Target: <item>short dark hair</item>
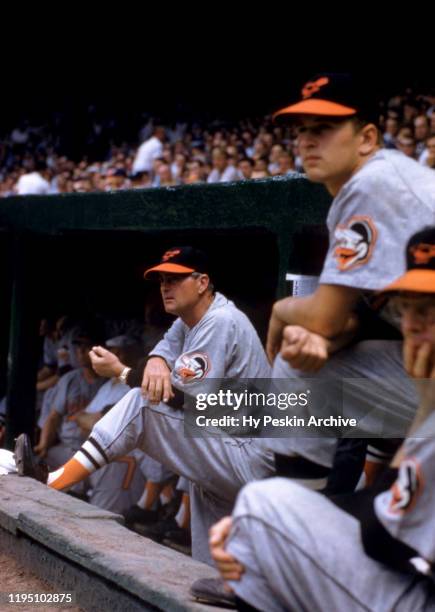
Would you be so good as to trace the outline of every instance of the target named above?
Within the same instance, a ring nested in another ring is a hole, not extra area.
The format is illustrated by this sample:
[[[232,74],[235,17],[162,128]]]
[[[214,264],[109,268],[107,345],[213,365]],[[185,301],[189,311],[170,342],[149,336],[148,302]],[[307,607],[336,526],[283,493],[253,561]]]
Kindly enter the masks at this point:
[[[244,157],[240,159],[238,163],[240,164],[240,163],[244,162],[248,162],[251,166],[252,168],[254,165],[254,160],[248,157]]]
[[[34,169],[37,171],[43,171],[47,170],[48,166],[47,165],[46,160],[40,158],[36,158],[34,161]]]
[[[359,115],[356,115],[349,118],[354,125],[355,131],[359,131],[367,125],[372,124],[376,127],[377,131],[377,144],[382,147],[383,143],[383,137],[379,125],[379,119],[373,120],[366,117],[363,117]]]

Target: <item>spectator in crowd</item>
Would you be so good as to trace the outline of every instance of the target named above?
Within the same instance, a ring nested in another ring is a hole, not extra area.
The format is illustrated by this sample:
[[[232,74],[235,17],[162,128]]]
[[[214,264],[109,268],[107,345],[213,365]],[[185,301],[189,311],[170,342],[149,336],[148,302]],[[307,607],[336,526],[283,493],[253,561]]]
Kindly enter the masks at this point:
[[[388,116],[385,122],[385,129],[383,137],[384,144],[386,148],[395,148],[395,144],[400,125],[399,122],[398,117],[394,116]]]
[[[427,139],[426,144],[426,146],[428,153],[426,160],[426,165],[427,165],[431,168],[435,169],[435,132]]]
[[[141,189],[151,187],[150,173],[144,171],[142,172],[137,172],[130,174],[129,181],[130,179],[130,189]]]
[[[16,184],[16,191],[18,195],[47,195],[51,192],[49,179],[50,177],[50,173],[45,161],[37,160],[34,164],[32,171],[21,175]]]
[[[419,158],[419,162],[424,165],[428,166],[435,169],[435,132],[431,133],[426,140],[426,145]]]
[[[416,155],[416,144],[415,140],[413,136],[404,136],[398,138],[396,142],[396,148],[403,153],[411,158],[415,159]]]
[[[294,158],[292,154],[288,151],[284,151],[279,155],[278,162],[278,172],[275,174],[282,175],[287,175],[295,173],[295,167]]]
[[[239,174],[241,179],[248,180],[252,178],[253,171],[254,167],[254,163],[252,159],[248,157],[240,159],[238,166]]]
[[[204,182],[206,178],[206,174],[205,165],[203,161],[199,159],[196,159],[189,164],[188,168],[184,177],[184,184],[191,184],[200,182]]]
[[[162,187],[173,186],[177,184],[177,181],[173,177],[171,170],[171,166],[167,163],[161,163],[158,169],[157,176],[158,174],[158,186]]]
[[[122,168],[113,168],[108,171],[106,175],[105,184],[105,191],[116,191],[128,188],[130,186],[126,175],[126,171]]]
[[[213,168],[208,177],[207,182],[209,183],[226,182],[239,180],[239,175],[237,171],[233,166],[229,164],[228,155],[224,149],[217,147],[215,147],[212,152],[212,164]]]
[[[269,157],[268,171],[270,175],[274,175],[279,174],[279,158],[283,151],[283,147],[281,144],[277,144],[272,147]]]
[[[132,172],[151,171],[152,167],[152,163],[155,158],[161,157],[163,150],[163,143],[166,137],[166,133],[164,127],[158,125],[154,130],[153,136],[144,142],[139,148],[133,163]]]
[[[418,158],[423,151],[425,147],[425,143],[427,138],[429,134],[429,119],[426,114],[419,114],[414,120],[414,136],[416,143],[416,154]]]

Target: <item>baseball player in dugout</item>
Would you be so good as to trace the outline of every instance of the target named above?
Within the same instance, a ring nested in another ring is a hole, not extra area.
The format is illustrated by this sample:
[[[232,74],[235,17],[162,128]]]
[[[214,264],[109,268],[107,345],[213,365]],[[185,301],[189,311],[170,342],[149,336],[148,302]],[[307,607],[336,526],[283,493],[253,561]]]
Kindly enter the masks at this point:
[[[248,438],[212,437],[185,437],[183,400],[205,390],[209,392],[211,383],[225,379],[268,379],[271,369],[259,338],[249,319],[229,300],[213,288],[209,261],[204,253],[188,245],[168,250],[158,264],[145,272],[146,279],[159,281],[164,310],[178,317],[164,336],[151,351],[143,373],[142,388],[132,389],[95,424],[89,437],[69,461],[46,477],[37,469],[28,439],[22,434],[16,441],[15,456],[19,474],[35,476],[55,489],[65,490],[87,477],[97,469],[137,448],[190,481],[192,556],[211,564],[208,546],[208,531],[212,524],[232,510],[237,493],[246,482],[274,475],[274,453],[267,448],[264,440]],[[122,381],[129,381],[129,371],[120,362],[115,362]],[[101,363],[105,355],[97,346],[91,353],[93,361]]]
[[[378,109],[370,88],[349,75],[319,74],[303,86],[300,99],[275,113],[273,120],[289,122],[297,128],[299,152],[308,180],[323,184],[333,197],[327,220],[329,243],[317,289],[311,296],[285,298],[275,303],[270,320],[266,350],[273,367],[272,376],[288,392],[288,380],[292,378],[292,390],[297,391],[297,380],[304,389],[304,380],[334,381],[353,380],[341,406],[334,405],[334,396],[321,398],[322,405],[312,405],[313,414],[331,414],[337,409],[348,415],[371,413],[376,408],[373,423],[381,422],[387,413],[400,415],[405,425],[412,423],[418,404],[418,395],[403,366],[401,333],[395,317],[382,309],[382,318],[371,311],[371,302],[373,294],[405,272],[404,250],[410,236],[421,228],[435,224],[435,174],[397,151],[383,149],[381,135],[377,125]],[[401,441],[392,439],[373,439],[366,455],[367,439],[339,439],[331,435],[306,437],[294,436],[269,440],[269,447],[275,451],[276,474],[300,481],[303,474],[308,488],[323,491],[330,495],[353,491],[360,480],[362,469],[366,484],[373,482],[380,467],[387,466]],[[212,579],[202,579],[193,585],[192,591],[198,598],[210,602],[231,600],[223,585]],[[311,609],[298,603],[292,609]],[[272,605],[260,609],[272,610]]]
[[[388,317],[381,335],[377,332],[367,341],[367,326],[361,315],[373,294],[404,273],[403,251],[410,236],[425,226],[435,225],[435,179],[432,172],[398,152],[382,149],[376,107],[367,89],[347,75],[322,74],[312,79],[303,87],[301,99],[276,113],[275,121],[291,121],[297,124],[299,150],[308,180],[324,184],[334,198],[328,216],[329,246],[316,292],[311,296],[286,298],[275,303],[271,316],[266,349],[274,378],[305,386],[304,379],[372,379],[388,381],[388,410],[403,414],[410,425],[419,405],[415,387],[403,368],[401,336],[393,317]],[[353,470],[349,480],[347,472],[350,464],[362,467],[355,459],[355,446],[360,454],[360,439],[349,447],[331,436],[277,438],[273,439],[184,438],[183,413],[171,405],[176,389],[198,393],[205,378],[269,378],[269,364],[256,334],[247,318],[227,299],[210,287],[210,271],[203,255],[181,248],[169,251],[159,265],[148,271],[146,276],[159,275],[164,309],[179,317],[151,353],[142,379],[142,390],[131,390],[94,428],[89,438],[71,460],[47,478],[49,486],[65,490],[96,469],[136,446],[191,482],[193,557],[210,562],[208,550],[204,551],[206,532],[211,523],[231,512],[237,492],[245,483],[277,474],[304,481],[312,489],[353,490],[360,475],[360,469]],[[16,450],[19,473],[32,472],[32,458],[28,444],[19,439]],[[383,402],[363,382],[351,398],[366,404],[367,411]],[[209,596],[220,602],[222,582],[204,586],[204,580],[193,593],[206,599],[208,587],[221,590]],[[352,414],[353,405],[343,405],[346,414]],[[299,601],[294,609],[308,609]],[[319,496],[308,491],[310,500]],[[273,610],[273,605],[261,609]]]
[[[383,313],[382,318],[373,315],[368,305],[374,292],[404,272],[403,251],[410,236],[422,227],[435,223],[435,174],[398,151],[382,149],[381,134],[377,126],[378,111],[375,98],[368,87],[347,75],[320,74],[304,85],[300,100],[278,111],[274,117],[275,121],[291,121],[297,130],[299,151],[307,177],[313,182],[322,183],[333,197],[327,220],[329,243],[317,289],[311,296],[285,298],[275,303],[269,324],[267,351],[276,378],[363,379],[389,380],[389,408],[412,421],[417,401],[414,386],[405,375],[401,358],[402,342],[395,320]],[[355,455],[366,451],[360,440],[341,442],[337,450],[336,439],[313,440],[313,449],[306,442],[305,456],[330,469],[335,454],[334,470],[330,477],[329,490],[341,491],[350,483],[354,487],[359,477],[359,459]],[[282,439],[274,447],[278,455],[278,463],[291,464],[286,458],[295,451],[304,454],[301,448],[295,448],[294,441]],[[370,385],[363,384],[355,394],[370,407],[379,404],[379,398],[370,393]],[[390,441],[376,443],[375,462],[395,445]],[[366,477],[369,482],[373,477],[373,463],[366,463]],[[358,468],[349,475],[351,464]],[[351,413],[353,406],[345,406]]]
[[[228,581],[238,598],[238,609],[277,612],[288,610],[319,612],[327,610],[352,611],[407,612],[413,610],[435,610],[435,542],[433,537],[435,520],[435,226],[419,231],[410,240],[406,250],[407,272],[383,291],[401,322],[404,366],[419,392],[419,405],[406,439],[396,453],[390,465],[372,486],[350,494],[328,498],[285,479],[275,478],[247,485],[239,494],[233,516],[224,519],[211,529],[210,540],[212,555],[224,579]]]

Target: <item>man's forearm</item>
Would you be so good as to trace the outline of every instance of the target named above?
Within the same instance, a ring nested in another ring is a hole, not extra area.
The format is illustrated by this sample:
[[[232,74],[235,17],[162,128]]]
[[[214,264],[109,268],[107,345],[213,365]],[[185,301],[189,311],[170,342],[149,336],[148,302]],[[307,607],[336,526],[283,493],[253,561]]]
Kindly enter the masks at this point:
[[[310,331],[331,339],[335,338],[348,331],[349,318],[352,314],[354,306],[358,298],[358,291],[346,287],[322,285],[314,294],[306,297],[293,297],[285,298],[276,302],[273,308],[273,316],[284,325],[298,325]]]
[[[48,448],[53,445],[56,438],[58,427],[61,421],[61,417],[58,413],[52,412],[49,416],[41,431],[39,446],[44,446],[42,447]]]
[[[351,315],[348,320],[344,329],[342,333],[337,336],[328,340],[328,355],[331,355],[347,346],[352,342],[356,335],[359,325],[357,317],[353,315]]]
[[[47,378],[37,383],[37,390],[40,391],[44,391],[52,387],[58,382],[59,378],[58,374],[54,374]]]

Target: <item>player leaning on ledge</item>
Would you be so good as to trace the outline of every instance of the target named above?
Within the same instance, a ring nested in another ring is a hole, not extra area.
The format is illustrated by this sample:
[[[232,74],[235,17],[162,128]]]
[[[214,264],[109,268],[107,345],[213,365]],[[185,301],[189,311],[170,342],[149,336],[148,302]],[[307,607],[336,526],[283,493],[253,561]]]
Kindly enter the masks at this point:
[[[210,542],[212,555],[224,579],[229,581],[238,597],[239,610],[277,612],[288,610],[319,612],[327,610],[347,611],[406,612],[413,610],[429,611],[435,609],[435,405],[435,226],[412,236],[407,249],[408,272],[384,290],[400,316],[404,341],[403,363],[419,389],[420,403],[407,439],[394,457],[390,468],[373,487],[345,496],[337,496],[334,501],[285,479],[275,478],[247,485],[239,495],[232,518],[226,518],[212,528]]]
[[[394,413],[403,413],[410,423],[416,410],[416,391],[405,375],[401,359],[401,340],[382,340],[358,342],[358,320],[354,313],[360,301],[404,273],[402,253],[410,236],[420,228],[435,223],[435,173],[397,151],[382,149],[380,132],[377,127],[377,109],[371,92],[349,75],[322,74],[310,80],[303,88],[301,100],[275,113],[276,120],[292,121],[297,126],[299,151],[308,180],[323,184],[334,198],[328,214],[329,248],[324,261],[318,288],[312,296],[285,298],[275,303],[269,326],[267,349],[269,359],[274,361],[273,376],[278,379],[318,378],[338,381],[344,378],[395,381],[388,391],[389,409]],[[307,440],[295,439],[278,441],[273,447],[280,456],[286,457],[295,452],[329,467],[336,448],[335,440]],[[383,405],[375,394],[370,394],[370,385],[355,385],[355,394],[364,413],[376,406],[382,411]],[[354,405],[344,405],[347,416],[354,416]],[[323,414],[320,406],[313,413]],[[336,470],[337,477],[344,471]]]

